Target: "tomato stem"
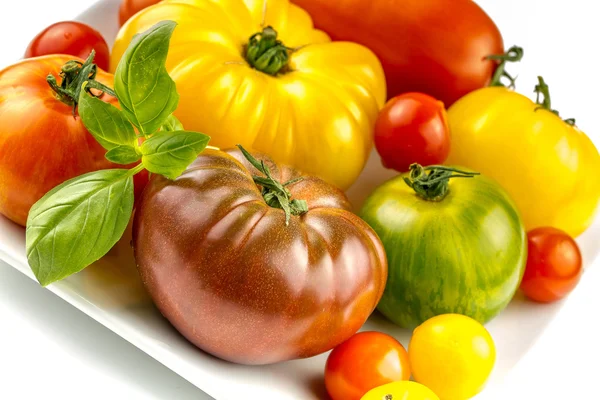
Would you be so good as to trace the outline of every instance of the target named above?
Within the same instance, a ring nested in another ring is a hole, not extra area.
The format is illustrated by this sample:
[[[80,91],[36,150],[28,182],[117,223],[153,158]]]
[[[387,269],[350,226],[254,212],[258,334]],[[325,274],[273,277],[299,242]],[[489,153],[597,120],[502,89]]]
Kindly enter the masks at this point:
[[[101,83],[95,80],[97,73],[97,67],[93,62],[95,54],[94,49],[83,63],[76,60],[70,60],[62,66],[60,73],[61,83],[58,84],[56,78],[50,73],[46,79],[49,85],[56,94],[56,97],[65,104],[73,107],[73,117],[75,115],[80,93],[84,83],[88,82],[84,90],[93,96],[101,96],[104,92],[116,97],[116,95],[112,89]],[[101,94],[97,95],[92,92],[92,89],[100,90]]]
[[[276,208],[283,209],[286,217],[285,222],[286,226],[289,225],[289,221],[292,215],[298,216],[308,212],[307,202],[305,200],[291,199],[291,194],[286,187],[303,180],[302,176],[282,184],[272,176],[269,167],[265,164],[263,160],[259,161],[255,158],[240,145],[237,146],[244,156],[256,169],[263,173],[267,177],[253,176],[253,180],[258,186],[262,187],[261,193],[266,203],[270,206]]]
[[[448,192],[449,188],[449,180],[452,178],[471,178],[480,174],[476,172],[463,171],[455,168],[438,165],[424,167],[414,162],[410,167],[409,177],[403,178],[407,185],[413,189],[419,197],[429,201],[440,201],[444,199]]]
[[[551,99],[549,90],[549,86],[544,81],[543,77],[538,76],[538,83],[534,89],[534,93],[536,93],[536,104],[540,105],[535,110],[544,109],[553,113],[560,117],[559,112],[551,107]],[[574,126],[577,121],[573,118],[568,118],[563,121],[569,125]]]
[[[506,71],[506,65],[510,62],[518,62],[522,60],[524,53],[523,48],[516,46],[512,46],[505,54],[489,55],[485,59],[499,62],[489,86],[494,86],[507,87],[511,89],[515,89],[516,76],[514,77]],[[503,78],[508,79],[508,86],[502,83]]]
[[[247,61],[253,68],[270,75],[274,76],[281,72],[283,72],[289,61],[289,54],[292,50],[284,45],[281,41],[277,39],[277,31],[270,26],[266,26],[261,32],[254,33],[250,38],[245,51],[245,56]]]

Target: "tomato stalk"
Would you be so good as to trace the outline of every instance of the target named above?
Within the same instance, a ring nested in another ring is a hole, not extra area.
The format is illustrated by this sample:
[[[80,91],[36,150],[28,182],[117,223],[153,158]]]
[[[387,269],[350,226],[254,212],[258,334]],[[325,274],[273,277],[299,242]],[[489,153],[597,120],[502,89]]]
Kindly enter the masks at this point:
[[[290,49],[284,45],[281,41],[277,39],[277,31],[270,26],[266,26],[261,32],[256,33],[250,37],[249,42],[246,47],[246,60],[253,68],[270,75],[274,76],[283,71],[288,64],[289,60],[289,55]]]
[[[455,168],[438,165],[424,167],[419,164],[415,163],[410,166],[410,172],[409,177],[403,178],[407,185],[410,187],[422,198],[429,201],[440,201],[444,199],[448,192],[449,188],[449,180],[452,178],[472,178],[480,173],[463,171]]]
[[[536,94],[536,103],[541,107],[537,107],[536,110],[540,109],[544,109],[553,113],[560,117],[559,112],[551,107],[551,99],[549,89],[549,87],[541,76],[538,76],[538,84],[535,86],[534,91]],[[563,121],[569,125],[574,126],[576,122],[575,118],[570,118]]]
[[[56,78],[50,73],[46,79],[49,85],[56,94],[57,99],[69,106],[73,106],[73,116],[75,116],[76,109],[83,84],[87,82],[87,85],[84,90],[93,96],[98,97],[104,93],[107,93],[112,96],[117,97],[112,89],[101,83],[95,80],[97,73],[97,67],[93,62],[95,54],[93,49],[84,63],[76,60],[68,61],[61,69],[60,75],[61,79],[60,86],[57,82]],[[93,94],[92,89],[101,91],[100,95]]]
[[[286,226],[289,225],[289,220],[292,215],[299,216],[309,211],[306,200],[291,199],[291,194],[286,187],[302,180],[302,176],[282,184],[272,176],[269,168],[263,161],[259,161],[255,158],[240,145],[237,146],[246,159],[258,170],[263,173],[267,177],[253,176],[253,179],[256,184],[262,187],[262,195],[266,203],[270,206],[276,208],[283,209],[286,217]]]
[[[523,48],[516,46],[512,46],[505,54],[490,55],[485,58],[488,60],[500,61],[496,69],[489,86],[494,86],[507,87],[511,89],[515,89],[516,76],[514,77],[506,71],[506,65],[510,62],[517,62],[521,61],[524,54]],[[508,79],[508,86],[502,83],[503,78]]]

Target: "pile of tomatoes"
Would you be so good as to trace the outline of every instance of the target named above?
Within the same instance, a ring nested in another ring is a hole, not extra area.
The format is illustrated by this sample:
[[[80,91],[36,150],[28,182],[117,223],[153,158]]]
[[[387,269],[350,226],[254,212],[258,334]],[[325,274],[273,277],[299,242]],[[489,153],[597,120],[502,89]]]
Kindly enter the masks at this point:
[[[118,18],[122,26],[112,51],[100,33],[83,23],[68,21],[51,25],[32,40],[22,61],[0,72],[0,125],[11,128],[0,134],[0,214],[29,229],[28,215],[53,188],[83,174],[111,168],[142,168],[144,161],[134,150],[133,163],[113,163],[77,113],[81,91],[123,109],[113,90],[118,66],[140,34],[168,19],[178,24],[162,65],[148,56],[148,66],[166,70],[176,85],[179,105],[160,130],[193,130],[210,135],[213,148],[202,152],[181,176],[135,175],[134,253],[142,280],[161,312],[190,341],[211,354],[239,364],[264,364],[319,354],[331,350],[325,368],[324,382],[332,400],[467,400],[483,390],[497,360],[493,339],[483,325],[503,310],[519,288],[533,302],[559,301],[575,288],[582,275],[582,255],[574,239],[591,225],[600,197],[600,165],[600,155],[587,136],[552,107],[549,87],[540,75],[535,103],[517,92],[509,66],[523,58],[523,49],[514,46],[506,50],[499,29],[485,12],[471,0],[402,0],[402,7],[385,0],[267,0],[233,7],[229,1],[123,0]],[[352,186],[364,168],[374,146],[383,166],[399,174],[375,189],[355,216],[343,191]],[[376,307],[392,322],[413,332],[407,351],[395,338],[380,332],[357,332]],[[118,129],[121,122],[100,115],[97,130]],[[16,113],[33,117],[14,127]],[[93,89],[77,86],[83,72]],[[151,137],[152,133],[135,137],[136,145]],[[95,52],[91,67],[82,61]]]

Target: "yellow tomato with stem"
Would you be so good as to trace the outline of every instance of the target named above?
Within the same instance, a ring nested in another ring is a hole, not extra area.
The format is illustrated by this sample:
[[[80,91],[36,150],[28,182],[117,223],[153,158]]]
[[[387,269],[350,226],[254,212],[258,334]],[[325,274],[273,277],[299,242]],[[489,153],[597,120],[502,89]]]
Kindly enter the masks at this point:
[[[203,132],[211,136],[211,144],[223,148],[239,145],[268,154],[277,162],[291,165],[309,174],[314,174],[343,189],[348,188],[362,171],[372,148],[372,134],[376,118],[386,99],[386,85],[382,67],[376,56],[364,46],[347,42],[331,42],[328,35],[314,28],[311,18],[304,10],[286,0],[165,0],[136,14],[120,30],[111,55],[111,69],[115,68],[134,35],[162,20],[174,20],[178,25],[172,37],[167,62],[167,70],[176,83],[181,100],[175,114],[187,129]]]
[[[409,360],[414,379],[432,390],[443,400],[464,400],[472,398],[482,390],[492,371],[495,363],[496,355],[495,345],[490,334],[480,323],[469,317],[458,314],[442,314],[428,320],[415,329],[409,345]]]
[[[397,381],[380,386],[371,390],[364,395],[360,400],[439,400],[439,397],[432,391],[423,385],[416,382],[408,381]]]

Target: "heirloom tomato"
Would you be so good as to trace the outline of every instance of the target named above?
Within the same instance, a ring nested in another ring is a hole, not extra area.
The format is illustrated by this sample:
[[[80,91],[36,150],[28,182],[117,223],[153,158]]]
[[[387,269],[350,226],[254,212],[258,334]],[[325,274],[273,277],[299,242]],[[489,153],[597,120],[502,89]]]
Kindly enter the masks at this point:
[[[122,26],[129,19],[138,12],[145,8],[158,3],[161,0],[122,0],[119,10],[119,24]]]
[[[518,288],[524,271],[527,251],[525,230],[520,217],[510,197],[497,183],[487,177],[449,167],[412,165],[411,172],[392,179],[375,190],[366,201],[361,212],[362,217],[377,233],[385,246],[389,265],[388,282],[378,308],[389,319],[402,327],[413,328],[433,316],[448,313],[465,314],[481,322],[487,322],[505,308]]]
[[[154,174],[143,194],[134,218],[133,233],[134,253],[142,281],[163,315],[191,342],[207,352],[226,360],[247,364],[262,364],[313,356],[329,350],[352,336],[364,323],[380,299],[387,278],[387,263],[382,244],[371,228],[350,211],[350,204],[340,190],[316,177],[300,175],[297,170],[283,165],[277,166],[265,156],[252,164],[238,151],[205,150],[178,179],[172,180]]]
[[[312,16],[317,28],[324,30],[335,40],[347,40],[368,46],[381,60],[386,76],[389,96],[393,97],[408,92],[423,92],[443,101],[447,107],[467,93],[487,85],[497,65],[486,56],[503,52],[503,40],[498,28],[488,15],[473,0],[404,0],[400,1],[382,0],[291,0],[304,9]]]
[[[398,381],[383,385],[371,390],[363,396],[360,400],[440,400],[435,393],[420,383],[409,381]]]
[[[371,153],[373,142],[373,129],[379,110],[385,103],[385,80],[379,59],[365,47],[351,42],[331,42],[326,34],[313,28],[311,17],[303,10],[285,0],[254,1],[246,0],[165,0],[136,14],[120,30],[111,55],[111,64],[114,69],[135,34],[164,19],[177,21],[178,27],[173,36],[167,62],[167,70],[177,85],[180,101],[175,114],[187,129],[198,131],[209,135],[214,146],[226,148],[240,144],[269,155],[277,162],[293,166],[309,174],[318,176],[344,190],[357,179]]]
[[[527,97],[505,87],[489,87],[471,93],[454,104],[447,112],[452,138],[452,146],[448,162],[474,169],[496,180],[511,196],[519,209],[528,230],[539,227],[550,226],[561,229],[575,238],[592,223],[600,198],[600,155],[591,140],[575,126],[574,120],[563,120],[551,106],[548,87],[540,76],[537,87],[538,101],[534,102]]]
[[[87,130],[78,116],[74,112],[74,100],[66,93],[59,94],[63,84],[72,83],[83,60],[73,60],[73,56],[61,55],[51,55],[24,60],[0,71],[0,124],[3,128],[0,132],[0,214],[25,227],[30,208],[48,191],[67,180],[86,173],[102,169],[125,167],[111,163],[104,156],[106,151]],[[48,73],[57,77],[64,70],[69,70],[61,84],[55,83],[57,92],[53,90],[47,81]],[[112,75],[97,69],[95,80],[109,86],[113,85]],[[143,188],[147,174],[138,174],[135,185],[138,190]],[[104,93],[102,99],[116,105],[118,100]]]

